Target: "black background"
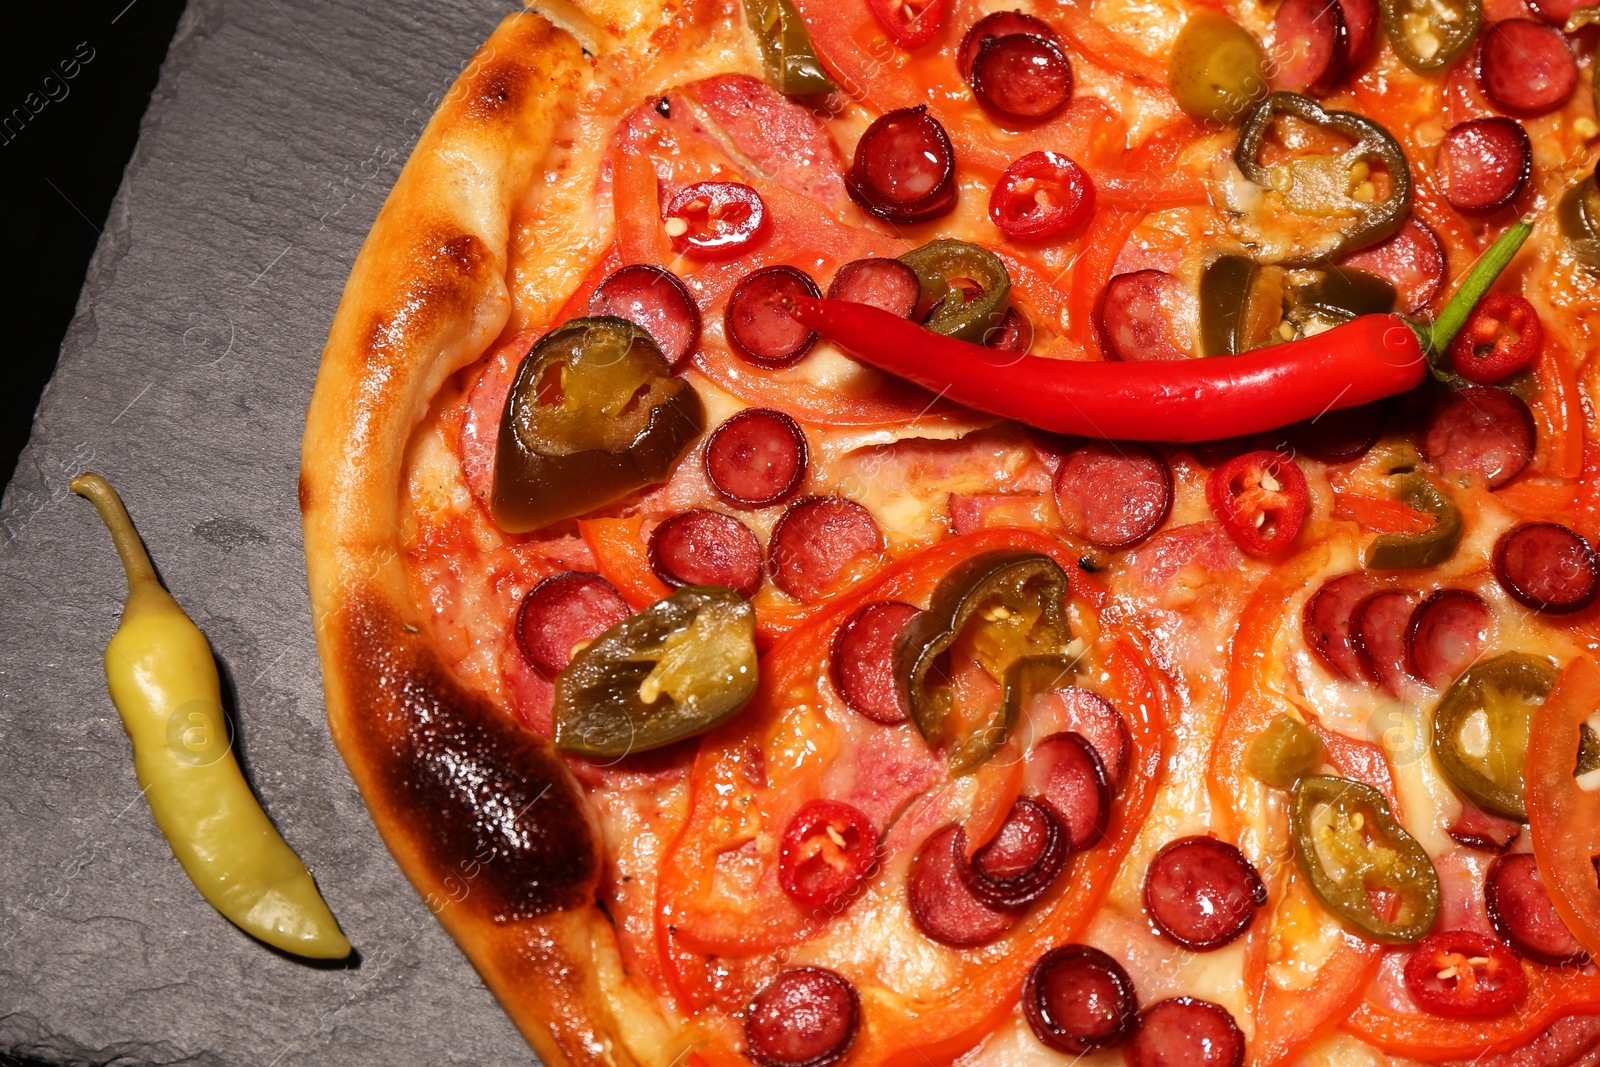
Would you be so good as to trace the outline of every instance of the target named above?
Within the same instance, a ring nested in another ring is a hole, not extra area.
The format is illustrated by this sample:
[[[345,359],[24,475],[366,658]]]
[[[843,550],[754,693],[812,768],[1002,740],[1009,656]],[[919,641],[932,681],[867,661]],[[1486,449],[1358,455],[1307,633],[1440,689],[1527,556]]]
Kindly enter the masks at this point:
[[[62,339],[74,312],[84,276],[131,152],[163,59],[184,6],[184,0],[46,0],[42,3],[7,3],[0,22],[0,204],[8,278],[0,278],[1,363],[8,373],[0,388],[0,484],[8,483],[28,434],[39,396],[53,369]],[[89,55],[68,80],[61,64]]]

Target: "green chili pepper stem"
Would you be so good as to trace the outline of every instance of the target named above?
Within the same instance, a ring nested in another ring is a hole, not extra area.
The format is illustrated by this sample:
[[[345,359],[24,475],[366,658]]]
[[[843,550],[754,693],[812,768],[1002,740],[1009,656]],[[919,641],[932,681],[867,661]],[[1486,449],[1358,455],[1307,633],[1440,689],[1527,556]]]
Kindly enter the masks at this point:
[[[1532,224],[1521,220],[1504,232],[1470,270],[1433,324],[1426,340],[1436,353],[1447,350],[1478,304],[1517,253],[1532,231]]]
[[[144,583],[160,584],[153,563],[121,499],[105,478],[95,472],[85,472],[70,482],[72,490],[88,499],[93,504],[110,533],[126,574],[130,596]]]

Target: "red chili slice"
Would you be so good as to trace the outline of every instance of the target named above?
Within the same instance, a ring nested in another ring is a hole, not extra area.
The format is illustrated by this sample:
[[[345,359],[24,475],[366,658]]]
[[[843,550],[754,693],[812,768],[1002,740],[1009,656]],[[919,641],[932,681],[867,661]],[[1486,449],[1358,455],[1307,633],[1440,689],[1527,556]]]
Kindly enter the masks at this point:
[[[1058,707],[1057,714],[1066,731],[1078,734],[1087,741],[1101,761],[1107,779],[1113,791],[1118,788],[1131,756],[1132,740],[1126,721],[1110,702],[1090,690],[1073,685],[1039,694],[1034,697],[1034,707],[1041,701],[1054,702]]]
[[[882,551],[883,541],[879,527],[866,508],[853,501],[833,496],[814,496],[802,499],[789,506],[774,528],[769,545],[769,569],[778,588],[804,602],[818,598],[851,561],[864,554]]]
[[[1338,81],[1344,70],[1344,59],[1349,52],[1347,26],[1340,5],[1322,0],[1285,0],[1274,16],[1275,47],[1274,54],[1279,67],[1278,82],[1282,88],[1294,91],[1326,92]]]
[[[1490,25],[1480,36],[1477,53],[1477,73],[1480,86],[1499,110],[1522,117],[1535,117],[1557,110],[1566,102],[1576,87],[1578,76],[1576,60],[1561,31],[1530,19],[1513,18]]]
[[[1392,590],[1378,593],[1368,598],[1361,604],[1353,618],[1352,632],[1359,662],[1367,676],[1392,695],[1398,696],[1408,676],[1407,632],[1411,618],[1420,598],[1410,591]]]
[[[1442,472],[1475,472],[1484,476],[1490,488],[1496,488],[1511,480],[1529,464],[1535,452],[1535,427],[1527,405],[1511,393],[1496,388],[1472,387],[1452,393],[1433,416],[1421,442],[1422,454]]]
[[[964,870],[968,889],[980,900],[992,907],[1013,910],[1024,908],[1047,892],[1065,868],[1069,855],[1066,832],[1049,807],[1027,796],[1017,800],[993,838],[974,854]],[[966,840],[963,832],[960,851],[965,852]]]
[[[920,283],[913,269],[898,260],[882,258],[868,258],[845,263],[836,273],[827,293],[828,298],[870,305],[904,318],[912,317],[920,298]]]
[[[1353,72],[1368,56],[1376,39],[1380,13],[1377,0],[1338,0],[1346,31],[1345,48],[1342,58],[1342,65],[1345,72]]]
[[[1503,116],[1472,120],[1450,128],[1437,150],[1436,171],[1441,190],[1451,205],[1463,213],[1478,214],[1493,212],[1506,206],[1526,187],[1532,171],[1532,145],[1521,123]]]
[[[1305,644],[1332,670],[1348,681],[1361,680],[1361,668],[1354,644],[1353,621],[1356,609],[1376,588],[1374,580],[1366,573],[1357,572],[1330,579],[1307,603],[1302,620],[1302,631]]]
[[[1555,909],[1532,854],[1520,853],[1499,858],[1491,866],[1485,882],[1486,910],[1495,929],[1519,955],[1549,966],[1578,966],[1587,962],[1588,956],[1565,925]]]
[[[960,74],[970,82],[975,61],[985,43],[993,39],[1017,34],[1033,36],[1059,46],[1061,41],[1054,29],[1042,21],[1019,11],[1005,11],[991,14],[974,23],[965,35],[958,50]]]
[[[814,967],[800,967],[783,970],[752,999],[745,1021],[747,1053],[760,1067],[827,1067],[844,1057],[859,1030],[860,1012],[859,994],[848,980],[830,970]]]
[[[1230,1012],[1215,1003],[1191,997],[1178,997],[1159,1002],[1145,1009],[1140,1016],[1137,1031],[1130,1047],[1131,1067],[1243,1067],[1245,1056],[1245,1039]]]
[[[1474,593],[1456,589],[1444,589],[1431,594],[1413,613],[1408,632],[1411,660],[1417,677],[1433,688],[1444,688],[1476,661],[1488,639],[1491,615],[1488,605]]]
[[[1065,234],[1084,225],[1093,213],[1095,195],[1092,181],[1079,165],[1065,155],[1049,151],[1036,151],[1016,159],[1003,172],[991,195],[989,209],[991,220],[1010,238],[1024,240],[1041,240]]]
[[[1176,277],[1164,271],[1148,269],[1113,276],[1106,285],[1097,307],[1097,323],[1107,356],[1123,361],[1178,360],[1190,358],[1189,344],[1180,344],[1177,322],[1183,319],[1184,286]]]
[[[1161,933],[1184,948],[1194,951],[1209,951],[1227,944],[1243,934],[1267,899],[1266,889],[1252,863],[1234,846],[1208,836],[1192,836],[1168,843],[1150,862],[1144,882],[1144,903],[1149,916]]]
[[[798,490],[805,478],[808,460],[808,445],[803,431],[788,415],[772,409],[748,408],[727,419],[709,437],[704,452],[704,468],[711,487],[722,499],[739,508],[760,509],[780,503]]]
[[[1489,852],[1504,852],[1520,835],[1522,827],[1520,823],[1486,813],[1470,802],[1464,802],[1462,812],[1447,829],[1449,836],[1459,844],[1475,850]]]
[[[790,821],[780,841],[779,880],[784,891],[800,905],[833,912],[876,867],[879,832],[865,813],[847,804],[829,800],[813,800],[802,807]]]
[[[910,620],[920,613],[914,606],[896,601],[872,603],[858,611],[840,630],[835,639],[830,660],[833,683],[841,698],[852,710],[876,722],[894,724],[907,720],[908,710],[901,705],[894,679],[894,658],[895,640]]]
[[[667,231],[675,250],[692,258],[707,260],[723,259],[739,255],[763,237],[767,230],[767,214],[764,202],[755,189],[740,182],[703,181],[684,187],[669,201],[663,216]]]
[[[1531,303],[1519,295],[1497,292],[1488,294],[1479,304],[1466,325],[1456,336],[1450,348],[1452,367],[1464,378],[1485,385],[1497,382],[1528,367],[1542,349],[1543,335],[1541,320]]]
[[[1048,805],[1064,827],[1066,844],[1074,852],[1091,847],[1101,839],[1109,822],[1112,803],[1110,779],[1098,752],[1082,735],[1070,731],[1051,735],[1038,743],[1027,753],[1023,789]]]
[[[818,341],[818,335],[798,322],[786,309],[800,296],[820,297],[820,290],[808,275],[793,266],[775,265],[752,272],[741,281],[729,299],[724,318],[726,338],[736,353],[747,362],[766,369],[780,369],[794,364],[808,354]]]
[[[1431,934],[1418,944],[1402,971],[1406,989],[1420,1006],[1433,1014],[1453,1018],[1488,1018],[1509,1012],[1526,997],[1527,985],[1520,962],[1504,944],[1488,935],[1469,930],[1453,930]]]
[[[1554,523],[1530,523],[1517,526],[1503,534],[1495,548],[1493,566],[1496,578],[1508,594],[1525,606],[1544,614],[1567,614],[1581,610],[1593,602],[1600,591],[1600,562],[1586,540],[1565,527]]]
[[[908,882],[909,907],[920,930],[932,940],[957,948],[973,947],[989,942],[1009,930],[1018,919],[1018,913],[992,907],[974,895],[967,885],[964,850],[965,837],[958,825],[952,824],[938,831],[927,840],[913,862]]]
[[[885,113],[868,127],[857,143],[852,166],[846,177],[846,187],[852,199],[866,212],[890,223],[915,223],[929,221],[949,213],[956,203],[955,152],[942,125],[928,113],[924,105]]]
[[[986,331],[982,342],[986,347],[999,351],[1018,353],[1027,353],[1031,347],[1034,334],[1032,324],[1014,306],[1008,308],[1000,323]]]
[[[1025,33],[986,38],[972,64],[970,81],[974,95],[982,106],[1005,119],[1020,123],[1035,123],[1047,120],[1062,110],[1070,100],[1073,84],[1072,69],[1067,57],[1054,42]]]
[[[518,644],[526,662],[545,678],[553,678],[570,663],[575,645],[593,640],[610,627],[632,614],[628,604],[610,583],[598,575],[582,572],[564,572],[549,576],[535,585],[524,598],[515,619],[514,630]]]
[[[1156,531],[1170,515],[1173,497],[1172,472],[1164,459],[1146,446],[1132,443],[1093,441],[1073,451],[1060,463],[1054,483],[1055,500],[1068,533],[1105,549],[1128,548],[1143,541]]]
[[[1382,406],[1370,404],[1334,410],[1312,419],[1295,424],[1285,429],[1285,436],[1295,451],[1332,464],[1345,463],[1361,457],[1375,445],[1383,431],[1384,419]]]
[[[762,576],[760,544],[754,532],[737,519],[722,513],[705,509],[694,509],[678,514],[655,528],[649,547],[650,565],[660,579],[673,587],[689,585],[725,586],[747,599],[759,589]]]
[[[1055,948],[1043,955],[1028,972],[1021,995],[1023,1011],[1031,1029],[1041,1042],[1055,1050],[1076,1055],[1121,1044],[1134,1029],[1138,1020],[1138,999],[1132,982],[1123,967],[1103,951],[1084,945],[1073,944]]]
[[[1439,238],[1427,224],[1412,217],[1394,234],[1383,241],[1343,258],[1341,265],[1375,273],[1395,286],[1404,311],[1413,314],[1427,306],[1442,290],[1446,280],[1447,266],[1444,250]]]
[[[671,272],[649,264],[634,264],[614,272],[597,287],[590,300],[589,313],[593,316],[616,316],[640,326],[651,336],[675,371],[683,368],[699,340],[702,325],[698,309],[684,284]]]
[[[1233,541],[1245,552],[1257,556],[1270,555],[1288,546],[1298,533],[1307,509],[1307,488],[1304,476],[1290,457],[1270,450],[1240,455],[1215,469],[1207,481],[1206,498],[1213,512]]]
[[[899,47],[912,51],[929,43],[942,25],[944,18],[944,0],[868,0],[869,8],[880,25]]]

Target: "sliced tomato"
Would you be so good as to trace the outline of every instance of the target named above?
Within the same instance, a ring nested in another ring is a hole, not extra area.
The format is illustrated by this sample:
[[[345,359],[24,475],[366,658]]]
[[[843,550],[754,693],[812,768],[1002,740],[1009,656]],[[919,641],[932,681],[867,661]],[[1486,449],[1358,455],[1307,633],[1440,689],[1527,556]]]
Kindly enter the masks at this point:
[[[1451,930],[1431,934],[1418,944],[1404,967],[1404,984],[1414,1000],[1431,1013],[1452,1018],[1488,1018],[1511,1012],[1524,998],[1528,990],[1521,963],[1504,943],[1486,934],[1469,930]]]
[[[1298,534],[1307,509],[1307,485],[1303,474],[1291,457],[1276,452],[1260,451],[1237,456],[1212,471],[1206,486],[1206,496],[1214,514],[1237,545],[1252,556],[1269,556],[1286,548]]]
[[[1574,776],[1580,740],[1580,725],[1600,707],[1600,671],[1589,657],[1579,657],[1568,666],[1535,716],[1530,733],[1524,776],[1529,824],[1537,865],[1559,915],[1591,958],[1600,958],[1600,882],[1596,876],[1596,857],[1600,855],[1600,792],[1580,789]]]
[[[779,881],[785,892],[800,905],[834,911],[874,869],[877,862],[878,830],[865,813],[850,805],[832,800],[814,800],[803,806],[787,825],[780,844]]]

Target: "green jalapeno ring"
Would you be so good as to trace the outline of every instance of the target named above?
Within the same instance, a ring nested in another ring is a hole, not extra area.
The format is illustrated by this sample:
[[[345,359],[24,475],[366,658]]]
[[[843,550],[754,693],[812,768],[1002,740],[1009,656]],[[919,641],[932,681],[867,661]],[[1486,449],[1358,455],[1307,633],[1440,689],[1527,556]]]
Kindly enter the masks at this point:
[[[1426,74],[1442,70],[1470,45],[1481,27],[1483,15],[1482,0],[1380,0],[1382,26],[1393,50],[1405,65],[1417,72]],[[1419,39],[1424,33],[1434,44],[1424,55],[1423,40]],[[1447,7],[1455,17],[1446,19],[1439,11],[1440,6]]]
[[[724,587],[686,586],[640,612],[618,622],[577,653],[556,679],[553,711],[555,748],[587,755],[616,757],[660,747],[707,731],[736,715],[756,692],[758,678],[754,609],[741,596]]]
[[[1559,228],[1572,254],[1587,266],[1600,270],[1600,189],[1597,185],[1595,177],[1591,175],[1564,194],[1558,203],[1556,213]]]
[[[745,0],[746,18],[757,39],[768,79],[778,91],[786,95],[805,96],[833,92],[837,88],[822,66],[812,44],[808,29],[791,0]]]
[[[1013,678],[1012,667],[1030,657],[1063,656],[1071,631],[1063,602],[1069,587],[1066,575],[1054,561],[1042,554],[1001,550],[977,556],[954,568],[936,587],[929,609],[911,620],[896,640],[894,673],[903,706],[910,708],[913,723],[930,746],[947,746],[952,776],[973,771],[1005,743],[1020,711],[1021,697],[1012,698],[1013,683],[1028,680],[1021,667]],[[1001,626],[1036,609],[1039,615],[1026,632],[1021,634],[1013,661],[994,663],[1004,692],[986,720],[966,726],[952,721],[951,693],[939,679],[940,659],[972,624]]]
[[[498,435],[491,504],[495,523],[508,532],[525,532],[583,514],[668,477],[674,465],[704,430],[705,416],[702,402],[690,382],[672,375],[669,365],[646,331],[617,317],[573,319],[542,337],[523,360],[509,390]],[[558,385],[559,399],[549,400],[550,391]]]
[[[1399,144],[1386,129],[1356,112],[1324,110],[1318,103],[1303,95],[1279,90],[1260,102],[1247,116],[1240,131],[1233,158],[1243,176],[1262,189],[1271,189],[1271,173],[1259,160],[1267,132],[1276,117],[1282,113],[1350,138],[1355,144],[1339,156],[1340,163],[1380,162],[1388,169],[1391,187],[1389,195],[1375,204],[1354,208],[1361,220],[1348,231],[1340,230],[1340,240],[1330,248],[1284,259],[1279,264],[1286,267],[1312,266],[1384,240],[1402,226],[1411,209],[1412,181],[1409,165]]]
[[[1452,557],[1463,536],[1462,515],[1454,503],[1422,473],[1408,472],[1399,475],[1399,499],[1407,506],[1434,517],[1436,522],[1433,528],[1413,534],[1392,533],[1379,535],[1368,548],[1364,560],[1365,568],[1375,570],[1423,569],[1436,566]]]
[[[1430,931],[1438,915],[1441,899],[1439,877],[1426,852],[1394,819],[1385,796],[1371,786],[1331,776],[1312,775],[1300,778],[1293,788],[1291,814],[1296,857],[1314,895],[1346,925],[1366,937],[1384,943],[1400,944],[1418,941]],[[1400,899],[1394,920],[1378,916],[1369,893],[1374,887],[1388,889]],[[1321,808],[1332,808],[1330,820],[1319,823],[1317,817]],[[1327,850],[1340,869],[1330,870],[1322,855]]]
[[[923,325],[934,332],[980,344],[988,332],[1000,324],[1005,315],[1011,284],[1005,265],[995,254],[973,243],[947,238],[933,241],[903,254],[898,258],[916,273],[920,284],[922,300],[938,304],[937,308]],[[968,297],[962,288],[951,284],[959,279],[971,280],[983,290],[978,296]]]
[[[1533,715],[1555,682],[1557,671],[1547,659],[1513,651],[1472,667],[1451,687],[1434,712],[1432,742],[1433,755],[1446,778],[1484,811],[1504,817],[1526,822],[1524,771],[1529,731]],[[1483,757],[1468,753],[1461,734],[1480,712],[1485,718],[1488,746]]]
[[[1275,300],[1280,307],[1263,309],[1295,327],[1295,338],[1274,338],[1266,344],[1307,336],[1318,326],[1329,328],[1365,314],[1392,312],[1397,295],[1393,285],[1372,273],[1358,269],[1334,266],[1320,268],[1315,280],[1295,285],[1259,284],[1264,269],[1246,256],[1224,253],[1205,267],[1200,282],[1200,329],[1203,355],[1234,355],[1260,345],[1252,335],[1260,302]],[[1262,292],[1272,288],[1281,292]]]

